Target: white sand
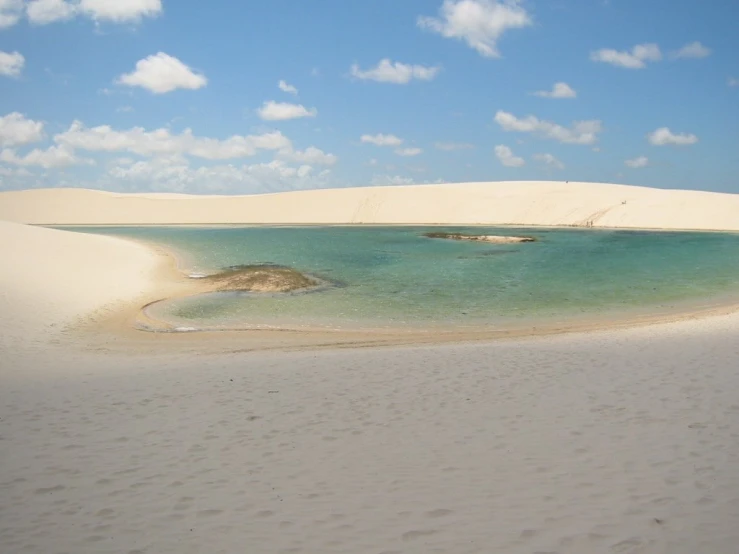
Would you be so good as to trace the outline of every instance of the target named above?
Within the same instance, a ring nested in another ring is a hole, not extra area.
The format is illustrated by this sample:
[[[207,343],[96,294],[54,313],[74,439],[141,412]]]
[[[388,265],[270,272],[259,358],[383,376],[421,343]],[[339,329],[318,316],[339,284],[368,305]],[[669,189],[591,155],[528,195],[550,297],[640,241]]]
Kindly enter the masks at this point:
[[[5,349],[33,345],[42,345],[51,340],[58,340],[68,327],[93,314],[113,310],[143,297],[152,287],[153,272],[163,260],[147,248],[121,239],[33,227],[0,221],[0,312],[2,319],[0,326],[0,348]]]
[[[79,189],[52,189],[0,193],[0,220],[45,224],[150,224],[275,223],[496,224],[529,225],[565,225],[636,228],[739,230],[739,195],[679,190],[669,190],[606,184],[546,182],[502,182],[487,183],[318,190],[234,197],[157,194],[117,194]]]
[[[210,356],[106,356],[57,352],[52,356],[2,359],[1,381],[0,542],[8,553],[306,553],[563,553],[736,554],[739,537],[739,355],[737,318],[724,318],[714,324],[690,323],[636,330],[479,345]]]
[[[217,355],[197,355],[197,335],[160,335],[152,339],[161,351],[147,355],[125,343],[99,352],[88,349],[74,322],[154,295],[162,260],[144,247],[115,239],[0,223],[0,335],[0,551],[4,553],[323,553],[561,553],[736,554],[739,537],[739,316],[733,315],[638,328],[483,344],[289,352],[242,352],[236,347]],[[186,338],[181,353],[167,346],[171,340]]]

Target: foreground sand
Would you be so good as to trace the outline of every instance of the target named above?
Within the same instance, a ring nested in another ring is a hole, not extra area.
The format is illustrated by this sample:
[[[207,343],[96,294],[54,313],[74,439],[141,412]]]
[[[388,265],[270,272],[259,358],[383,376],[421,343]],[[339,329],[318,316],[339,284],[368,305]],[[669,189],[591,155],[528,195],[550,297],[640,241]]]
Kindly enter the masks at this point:
[[[113,356],[67,350],[2,357],[0,399],[2,426],[0,540],[4,552],[139,553],[468,553],[603,553],[735,554],[739,538],[739,377],[738,319],[723,318],[626,331],[459,346],[204,356]]]
[[[113,342],[114,334],[91,350],[85,323],[153,296],[164,271],[163,260],[143,246],[115,239],[0,223],[0,257],[13,263],[0,266],[0,336],[0,543],[3,552],[57,553],[432,553],[603,553],[735,554],[739,538],[739,342],[738,314],[630,329],[497,342],[437,346],[284,352],[240,352],[237,347],[220,354],[200,354],[196,335],[158,336],[146,351]],[[172,347],[168,339],[187,339]]]
[[[547,182],[495,182],[463,184],[332,189],[232,197],[170,194],[118,194],[80,189],[49,189],[0,193],[0,220],[42,224],[225,224],[229,223],[404,224],[489,224],[713,230],[739,230],[739,195],[606,184]]]

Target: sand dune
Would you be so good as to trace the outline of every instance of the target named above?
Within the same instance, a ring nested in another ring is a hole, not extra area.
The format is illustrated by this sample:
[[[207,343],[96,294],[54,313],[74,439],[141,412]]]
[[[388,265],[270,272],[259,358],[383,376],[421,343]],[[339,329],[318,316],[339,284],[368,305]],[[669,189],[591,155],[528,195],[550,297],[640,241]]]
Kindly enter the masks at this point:
[[[464,184],[333,189],[244,196],[192,196],[173,194],[118,194],[80,189],[50,189],[0,193],[0,219],[33,224],[196,224],[221,223],[426,224],[493,224],[711,230],[739,230],[739,195],[695,191],[669,190],[606,184],[547,182],[498,182]]]
[[[0,315],[0,349],[5,349],[44,345],[51,341],[57,341],[68,326],[103,310],[111,310],[140,301],[155,285],[154,272],[163,260],[146,247],[121,239],[40,228],[0,221]]]

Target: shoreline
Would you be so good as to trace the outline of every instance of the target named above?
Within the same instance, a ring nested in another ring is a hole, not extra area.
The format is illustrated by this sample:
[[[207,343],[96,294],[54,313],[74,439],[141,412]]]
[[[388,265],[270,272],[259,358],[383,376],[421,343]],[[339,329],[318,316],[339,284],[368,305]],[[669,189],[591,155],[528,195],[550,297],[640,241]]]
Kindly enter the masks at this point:
[[[147,308],[159,302],[210,292],[199,279],[188,278],[183,267],[183,253],[160,244],[126,237],[121,239],[151,250],[159,257],[161,265],[156,271],[151,281],[151,290],[145,303],[132,302],[122,310],[102,318],[91,317],[76,329],[85,341],[98,347],[109,338],[114,339],[119,349],[180,348],[185,345],[203,353],[217,353],[225,351],[283,351],[405,346],[439,344],[482,343],[586,333],[604,333],[617,330],[646,328],[697,320],[710,319],[739,313],[739,298],[689,299],[682,306],[640,313],[633,310],[597,316],[530,319],[524,323],[499,326],[478,326],[450,328],[442,326],[420,327],[406,326],[377,328],[365,327],[334,329],[310,326],[269,328],[176,330],[174,325],[153,317],[147,312]]]
[[[270,227],[281,228],[304,227],[352,227],[362,228],[385,227],[452,227],[522,229],[531,229],[572,230],[592,232],[605,231],[674,233],[706,233],[739,234],[739,229],[682,228],[644,227],[610,227],[606,226],[590,227],[564,224],[560,225],[547,225],[508,223],[354,223],[297,223],[170,223],[158,224],[116,223],[96,224],[72,223],[62,224],[30,223],[26,225],[44,228],[57,228],[63,230],[67,228],[166,228],[164,227],[203,229],[234,228],[251,228]]]
[[[110,271],[110,275],[93,284],[94,288],[116,288],[120,270],[138,275],[134,294],[106,301],[94,309],[81,308],[62,326],[44,319],[27,324],[65,334],[64,341],[77,342],[82,348],[137,352],[176,351],[184,347],[193,352],[223,352],[244,350],[286,350],[408,345],[448,344],[470,342],[480,343],[513,339],[605,331],[670,324],[690,320],[703,319],[739,312],[739,301],[732,296],[688,301],[679,306],[645,312],[610,313],[602,317],[588,316],[505,322],[504,326],[482,326],[449,328],[443,326],[328,329],[322,327],[234,330],[201,330],[193,332],[154,332],[140,329],[141,324],[162,330],[162,322],[150,317],[145,308],[156,302],[209,292],[202,280],[186,277],[187,255],[173,248],[154,242],[126,237],[113,237],[41,228],[7,223],[20,235],[32,231],[52,239],[59,238],[79,246],[80,251],[75,255],[84,256],[87,243],[127,245],[126,251],[134,246],[141,251],[136,255],[150,265],[152,256],[156,260],[154,267],[134,266],[129,262],[122,262],[121,270],[105,267],[104,257],[92,257],[86,263],[94,273]],[[78,268],[68,266],[69,279],[74,279],[82,297],[88,293],[77,277]],[[20,304],[11,319],[24,319],[30,317]],[[28,269],[35,278],[39,278],[37,265],[30,264]],[[30,341],[36,343],[51,340],[42,334]],[[15,278],[15,285],[23,286],[27,276]],[[45,243],[35,256],[46,257]],[[20,344],[25,340],[18,336],[14,341]],[[31,261],[34,254],[24,252]],[[12,306],[6,313],[13,314]]]

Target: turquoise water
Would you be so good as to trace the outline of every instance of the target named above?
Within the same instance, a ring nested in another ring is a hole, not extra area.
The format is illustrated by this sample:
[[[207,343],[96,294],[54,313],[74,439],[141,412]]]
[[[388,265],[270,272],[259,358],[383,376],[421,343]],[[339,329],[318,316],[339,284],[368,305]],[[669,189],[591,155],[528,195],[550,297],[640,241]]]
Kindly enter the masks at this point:
[[[321,327],[337,328],[376,327],[417,327],[502,325],[527,319],[553,318],[559,320],[627,312],[645,314],[693,303],[705,303],[739,292],[739,235],[726,233],[670,233],[604,230],[472,227],[254,227],[199,228],[175,227],[123,228],[78,228],[74,230],[135,238],[160,244],[179,252],[187,273],[212,272],[235,264],[278,263],[330,281],[334,286],[319,292],[261,296],[247,293],[217,293],[163,302],[150,307],[148,314],[177,326],[199,328]],[[424,238],[424,231],[446,231],[476,234],[529,235],[537,237],[539,242],[501,245]]]

